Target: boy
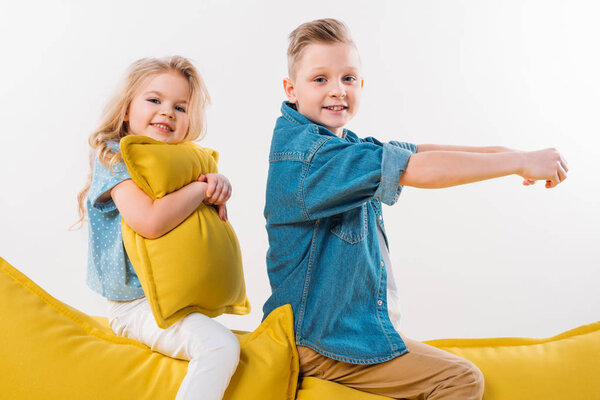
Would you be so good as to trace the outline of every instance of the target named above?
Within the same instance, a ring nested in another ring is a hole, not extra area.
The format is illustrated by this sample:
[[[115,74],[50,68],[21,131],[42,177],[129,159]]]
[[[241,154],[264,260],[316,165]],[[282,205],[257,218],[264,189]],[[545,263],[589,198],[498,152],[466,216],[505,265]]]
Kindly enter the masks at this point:
[[[526,185],[545,179],[547,188],[553,187],[566,178],[567,165],[555,149],[532,152],[518,152],[498,147],[477,148],[439,145],[420,145],[398,142],[383,143],[373,138],[360,138],[344,127],[358,111],[363,83],[359,55],[344,24],[331,18],[303,24],[291,33],[288,51],[289,78],[284,79],[284,89],[289,102],[284,102],[271,143],[265,212],[270,247],[266,257],[272,294],[264,306],[264,314],[283,304],[290,303],[293,307],[301,374],[334,381],[361,390],[400,399],[481,399],[483,392],[483,378],[480,371],[470,362],[403,336],[396,329],[399,314],[382,216],[381,203],[391,205],[396,202],[403,185],[425,188],[441,188],[513,174],[521,175]]]

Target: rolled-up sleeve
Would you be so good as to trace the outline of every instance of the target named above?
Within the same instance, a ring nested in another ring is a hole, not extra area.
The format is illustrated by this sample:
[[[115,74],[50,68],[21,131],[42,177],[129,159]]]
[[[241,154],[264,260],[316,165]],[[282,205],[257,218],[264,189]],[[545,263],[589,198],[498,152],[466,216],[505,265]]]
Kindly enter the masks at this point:
[[[300,178],[301,183],[299,195],[307,219],[314,219],[340,213],[358,206],[372,198],[379,200],[386,204],[391,205],[396,202],[402,188],[399,184],[400,177],[406,168],[409,158],[416,150],[416,146],[408,143],[398,142],[383,143],[373,138],[366,138],[357,142],[351,142],[332,138],[325,141],[315,153],[311,160],[309,168],[305,169],[306,174]]]
[[[399,183],[400,177],[405,170],[411,155],[417,152],[417,146],[411,143],[392,141],[388,143],[383,143],[383,149],[381,165],[381,181],[375,193],[374,198],[379,200],[383,203],[389,205],[395,204],[401,192],[402,187]]]

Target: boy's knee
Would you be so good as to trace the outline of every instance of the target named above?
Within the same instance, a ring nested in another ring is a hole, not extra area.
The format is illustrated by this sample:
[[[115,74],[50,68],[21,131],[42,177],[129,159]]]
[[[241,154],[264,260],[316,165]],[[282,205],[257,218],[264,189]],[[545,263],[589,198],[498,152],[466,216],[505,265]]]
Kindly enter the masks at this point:
[[[484,389],[484,378],[483,374],[477,366],[468,360],[464,360],[461,365],[463,369],[462,378],[464,385],[472,389],[476,399],[481,399],[483,395]]]

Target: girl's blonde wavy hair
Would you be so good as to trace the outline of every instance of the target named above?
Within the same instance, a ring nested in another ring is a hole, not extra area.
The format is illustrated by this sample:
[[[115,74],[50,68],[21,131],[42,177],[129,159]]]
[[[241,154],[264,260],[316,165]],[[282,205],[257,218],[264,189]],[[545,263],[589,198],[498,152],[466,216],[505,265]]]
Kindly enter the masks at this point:
[[[85,210],[84,203],[91,185],[94,160],[96,156],[103,165],[112,169],[118,162],[122,160],[120,152],[116,152],[108,145],[112,142],[119,143],[120,139],[129,134],[127,124],[124,119],[133,98],[149,78],[158,74],[173,71],[179,72],[188,81],[190,89],[190,97],[187,110],[190,125],[183,141],[192,141],[200,139],[205,135],[206,129],[205,111],[210,99],[205,83],[191,61],[184,57],[177,56],[160,58],[145,58],[135,61],[127,71],[112,99],[108,102],[98,127],[89,137],[88,142],[92,150],[90,162],[90,172],[86,186],[79,193],[77,197],[79,218],[73,226],[81,226],[85,216]]]

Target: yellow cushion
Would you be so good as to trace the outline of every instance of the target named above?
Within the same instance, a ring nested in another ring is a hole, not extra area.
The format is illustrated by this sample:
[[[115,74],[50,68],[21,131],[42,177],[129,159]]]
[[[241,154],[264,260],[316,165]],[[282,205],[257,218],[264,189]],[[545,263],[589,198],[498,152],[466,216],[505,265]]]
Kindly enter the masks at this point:
[[[246,400],[250,399],[273,400],[294,400],[296,393],[299,370],[299,360],[295,342],[293,326],[293,315],[291,306],[288,304],[273,310],[265,319],[254,332],[248,333],[235,332],[240,342],[241,347],[240,362],[225,394],[224,400]]]
[[[513,399],[544,400],[561,400],[570,399],[585,400],[600,399],[600,321],[592,324],[585,325],[550,338],[541,339],[525,338],[459,339],[444,339],[432,341],[426,343],[450,352],[472,361],[484,373],[485,383],[484,400],[509,400]]]
[[[213,318],[223,313],[238,314],[250,313],[250,306],[246,293],[239,243],[230,223],[221,220],[213,207],[202,204],[184,221],[171,231],[156,239],[146,239],[135,232],[122,220],[122,233],[126,251],[139,278],[157,323],[161,328],[165,328],[192,312],[200,312]],[[133,181],[152,199],[158,199],[196,180],[200,174],[217,172],[216,162],[219,156],[215,151],[203,148],[193,143],[168,144],[143,136],[130,135],[121,140],[120,145],[123,158]]]
[[[14,400],[96,400],[173,399],[187,369],[187,362],[166,357],[133,340],[116,336],[103,322],[89,316],[55,299],[0,257],[0,398]],[[295,394],[298,371],[298,358],[294,342],[292,307],[288,305],[274,310],[253,333],[237,333],[241,346],[241,360],[224,398],[230,400],[262,399],[271,400],[292,400]]]
[[[592,324],[582,326],[553,337],[544,339],[520,338],[466,339],[443,339],[424,342],[469,360],[479,367],[484,374],[485,382],[484,400],[563,400],[567,399],[588,400],[600,400],[600,321]],[[389,398],[366,393],[316,378],[304,378],[297,396],[297,400],[314,400],[340,398],[347,400],[372,400]]]

